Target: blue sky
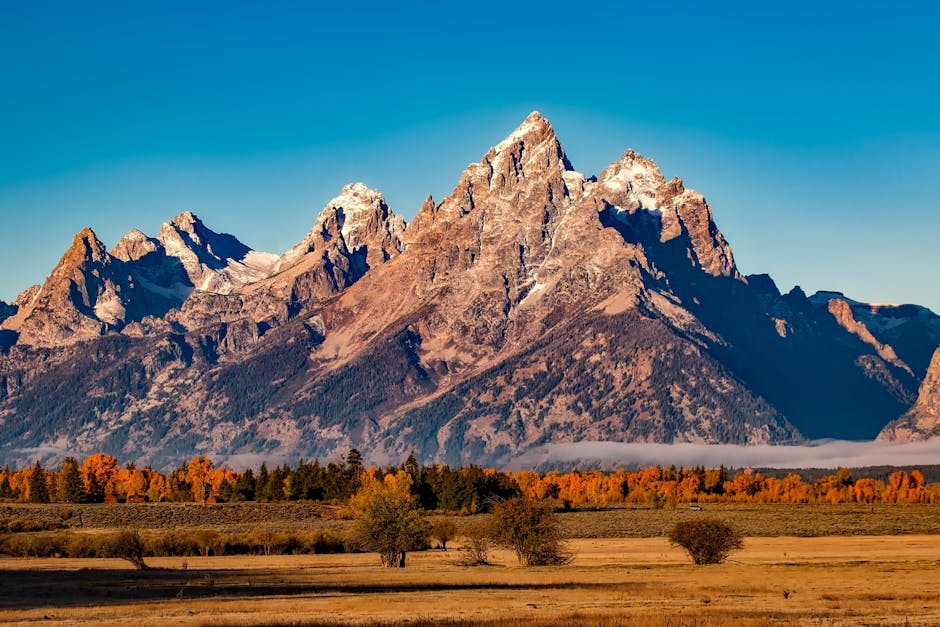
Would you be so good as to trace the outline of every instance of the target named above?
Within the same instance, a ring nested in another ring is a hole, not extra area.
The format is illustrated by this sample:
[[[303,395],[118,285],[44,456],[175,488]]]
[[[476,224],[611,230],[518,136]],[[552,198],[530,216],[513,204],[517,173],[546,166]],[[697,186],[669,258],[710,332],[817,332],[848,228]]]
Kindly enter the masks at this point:
[[[769,272],[781,288],[836,289],[862,301],[922,303],[940,312],[940,245],[940,51],[934,32],[940,16],[938,3],[627,3],[468,3],[430,8],[408,3],[252,3],[0,2],[0,298],[8,301],[30,284],[43,281],[78,230],[89,224],[110,247],[132,226],[154,235],[160,223],[189,208],[215,230],[233,233],[255,248],[281,253],[305,235],[320,208],[347,182],[360,180],[383,191],[394,211],[411,218],[428,192],[440,199],[452,189],[460,173],[536,108],[551,119],[576,169],[594,175],[629,147],[655,159],[667,177],[676,175],[707,197],[744,273]]]

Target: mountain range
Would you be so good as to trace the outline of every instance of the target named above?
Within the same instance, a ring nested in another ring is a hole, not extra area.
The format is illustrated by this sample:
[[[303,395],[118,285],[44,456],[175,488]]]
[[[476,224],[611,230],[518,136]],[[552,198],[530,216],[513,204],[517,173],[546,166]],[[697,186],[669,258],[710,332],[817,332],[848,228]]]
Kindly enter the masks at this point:
[[[940,436],[940,317],[918,305],[869,305],[835,292],[780,292],[769,275],[742,275],[705,199],[677,178],[666,180],[655,163],[629,150],[595,177],[574,171],[549,121],[536,112],[461,174],[453,191],[439,203],[428,196],[410,224],[391,211],[381,193],[360,183],[348,185],[316,217],[311,231],[282,256],[254,251],[231,235],[214,232],[188,211],[163,224],[156,238],[132,229],[109,251],[90,228],[81,230],[43,285],[27,288],[12,304],[0,303],[0,460],[13,463],[100,451],[162,468],[203,453],[220,462],[330,458],[355,446],[372,462],[398,462],[413,451],[420,461],[501,465],[544,443],[581,441],[739,443],[793,443],[822,438],[909,440]]]

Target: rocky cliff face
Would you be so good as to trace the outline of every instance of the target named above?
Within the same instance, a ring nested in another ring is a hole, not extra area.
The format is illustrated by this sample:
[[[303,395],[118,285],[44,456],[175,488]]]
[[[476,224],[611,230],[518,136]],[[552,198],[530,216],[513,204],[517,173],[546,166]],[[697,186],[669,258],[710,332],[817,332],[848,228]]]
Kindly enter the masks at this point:
[[[909,411],[898,419],[888,424],[878,436],[878,440],[895,441],[918,441],[940,436],[940,348],[936,348],[924,379],[920,387],[916,403]]]
[[[63,344],[99,336],[124,315],[125,309],[120,285],[114,281],[112,258],[90,228],[85,228],[75,236],[71,245],[40,289],[30,296],[20,296],[25,303],[16,314],[3,323],[4,328],[16,331],[22,343],[40,346]]]
[[[276,261],[276,256],[251,250],[232,236],[213,232],[191,213],[185,212],[161,226],[159,238],[151,238],[135,229],[126,234],[110,253],[89,227],[76,235],[71,246],[42,286],[34,286],[17,298],[17,312],[2,323],[3,329],[15,333],[20,344],[47,347],[67,345],[124,329],[127,325],[166,315],[172,309],[181,307],[194,291],[225,294],[267,275]],[[148,328],[155,326],[151,319]]]
[[[293,313],[332,298],[363,277],[366,273],[398,256],[403,247],[402,238],[405,228],[404,219],[392,213],[381,193],[360,183],[344,186],[340,195],[329,202],[319,214],[311,231],[296,245],[280,257],[273,266],[270,277],[244,289],[249,309],[255,310],[254,317],[258,318],[274,313],[262,307],[274,302],[287,304]]]
[[[675,179],[666,180],[654,162],[629,151],[594,179],[574,170],[548,120],[536,112],[461,174],[453,191],[439,203],[429,197],[407,228],[378,191],[350,184],[319,213],[309,234],[280,258],[252,251],[232,237],[214,233],[187,211],[164,225],[156,239],[132,230],[108,253],[90,230],[79,235],[45,285],[22,294],[0,340],[0,455],[13,461],[28,450],[69,442],[70,454],[100,450],[159,465],[173,464],[200,451],[219,459],[250,454],[276,460],[331,455],[355,445],[374,461],[397,461],[414,449],[423,460],[498,464],[546,442],[593,440],[685,442],[784,443],[808,437],[870,438],[911,405],[928,366],[924,348],[940,342],[940,318],[921,308],[870,306],[832,295],[807,297],[799,288],[783,295],[767,275],[742,276],[704,198]]]

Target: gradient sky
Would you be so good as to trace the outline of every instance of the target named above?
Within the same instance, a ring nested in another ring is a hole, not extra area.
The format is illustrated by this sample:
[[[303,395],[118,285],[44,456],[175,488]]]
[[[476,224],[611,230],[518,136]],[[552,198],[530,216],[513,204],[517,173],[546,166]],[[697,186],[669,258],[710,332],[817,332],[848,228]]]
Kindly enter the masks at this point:
[[[656,160],[667,177],[678,176],[707,197],[744,273],[769,272],[781,288],[834,289],[868,302],[918,302],[940,312],[940,49],[936,36],[940,3],[700,2],[592,3],[582,10],[573,3],[467,3],[429,8],[402,3],[224,2],[35,2],[0,2],[0,298],[7,300],[47,276],[78,230],[89,224],[110,248],[132,226],[155,235],[160,223],[189,208],[215,230],[233,233],[254,248],[280,253],[304,237],[322,206],[347,182],[359,180],[384,192],[392,209],[410,219],[429,192],[439,199],[450,192],[463,168],[480,157],[536,108],[551,120],[576,169],[594,175],[629,147]]]

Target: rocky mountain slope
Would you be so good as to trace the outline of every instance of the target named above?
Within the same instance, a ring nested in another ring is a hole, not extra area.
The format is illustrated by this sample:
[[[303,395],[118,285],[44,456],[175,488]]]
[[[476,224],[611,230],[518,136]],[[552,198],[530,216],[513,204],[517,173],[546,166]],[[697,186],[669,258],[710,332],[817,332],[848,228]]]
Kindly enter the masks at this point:
[[[214,233],[189,211],[162,225],[157,238],[151,238],[135,229],[126,234],[110,253],[90,228],[85,228],[74,237],[72,244],[42,286],[33,286],[16,298],[17,312],[3,322],[2,327],[17,334],[19,343],[31,346],[60,346],[97,337],[111,331],[120,331],[128,324],[166,315],[172,309],[181,307],[194,290],[204,293],[226,294],[268,275],[277,259],[276,255],[253,251],[232,236]]]
[[[934,437],[940,436],[940,347],[934,353],[919,391],[916,403],[907,413],[887,425],[878,436],[879,440],[896,441],[923,440]]]
[[[783,295],[767,275],[742,276],[704,198],[677,179],[666,180],[654,162],[629,151],[594,178],[575,172],[548,120],[536,113],[462,173],[452,193],[438,203],[429,197],[407,227],[375,189],[350,184],[317,215],[311,232],[281,257],[254,252],[233,237],[214,233],[188,212],[163,225],[156,239],[132,230],[108,253],[89,228],[81,232],[43,287],[25,291],[0,329],[0,456],[9,460],[99,450],[163,466],[202,452],[220,460],[328,457],[355,445],[374,461],[397,461],[413,449],[422,460],[498,464],[546,442],[588,440],[687,442],[784,443],[819,437],[874,438],[888,421],[911,408],[940,337],[940,318],[922,307],[863,305],[834,292],[806,296],[798,287]]]

